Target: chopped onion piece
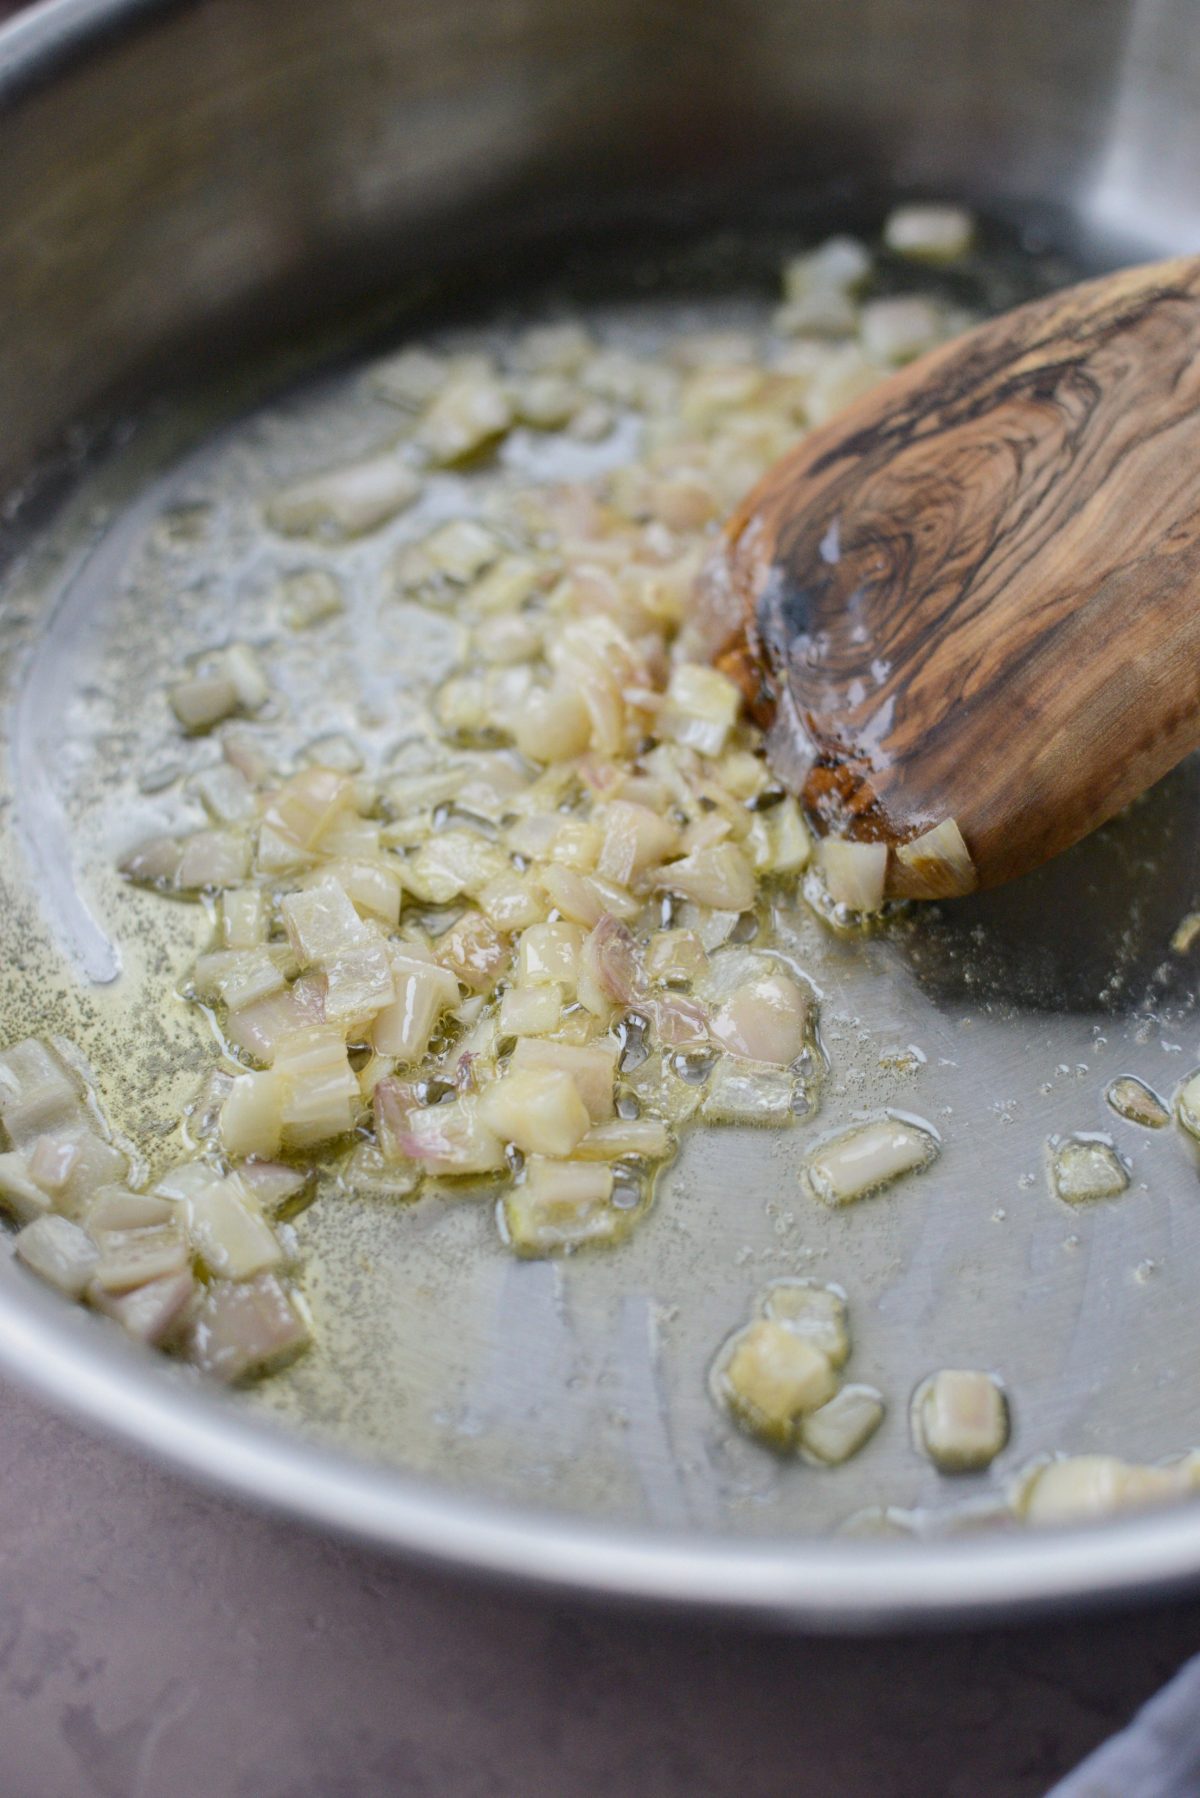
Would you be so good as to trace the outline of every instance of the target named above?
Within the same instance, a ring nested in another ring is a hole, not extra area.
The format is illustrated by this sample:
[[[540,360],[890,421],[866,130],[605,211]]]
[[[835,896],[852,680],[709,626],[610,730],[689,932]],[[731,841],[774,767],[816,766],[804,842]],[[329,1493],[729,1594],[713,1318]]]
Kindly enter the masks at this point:
[[[267,520],[281,535],[318,537],[331,541],[345,540],[375,530],[413,502],[422,488],[419,476],[393,453],[385,453],[301,481],[275,496],[266,507]]]
[[[987,1467],[1003,1449],[1009,1435],[1008,1406],[1002,1388],[994,1376],[983,1372],[943,1369],[919,1388],[913,1404],[913,1427],[918,1447],[923,1448],[941,1472],[971,1472]]]
[[[617,800],[606,807],[604,813],[604,835],[597,865],[600,874],[622,887],[630,887],[650,868],[678,853],[680,833],[678,827],[645,806]]]
[[[327,964],[350,948],[369,941],[368,928],[360,918],[344,888],[336,880],[326,877],[315,884],[288,895],[281,902],[280,911],[291,944],[301,967]]]
[[[458,585],[464,585],[494,562],[499,554],[499,545],[494,535],[483,526],[471,519],[461,518],[452,520],[441,526],[425,539],[421,548],[438,573]]]
[[[974,235],[974,220],[970,212],[960,206],[944,203],[927,203],[899,206],[887,217],[882,236],[887,247],[896,253],[914,260],[940,264],[958,260],[970,249]]]
[[[283,1142],[290,1147],[303,1147],[345,1134],[354,1127],[360,1097],[358,1085],[348,1061],[345,1042],[337,1029],[316,1025],[284,1039],[276,1051],[274,1068],[284,1077],[285,1087],[282,1112]]]
[[[862,843],[826,836],[819,845],[819,866],[830,895],[835,903],[861,913],[877,911],[883,903],[888,859],[887,845],[880,843]]]
[[[545,906],[532,882],[509,868],[505,869],[490,880],[479,895],[480,910],[502,931],[525,930],[529,924],[540,924],[545,916]]]
[[[563,1071],[573,1079],[593,1123],[604,1123],[614,1116],[614,1087],[617,1053],[615,1046],[598,1044],[580,1045],[523,1038],[515,1046],[510,1065],[514,1071]]]
[[[198,994],[203,997],[219,996],[233,1013],[284,990],[286,983],[284,967],[280,965],[284,958],[272,952],[274,946],[261,945],[247,950],[218,951],[200,958],[195,965],[193,976]]]
[[[19,1223],[27,1223],[51,1210],[51,1196],[32,1180],[24,1155],[16,1151],[0,1154],[0,1209],[6,1212]]]
[[[257,1206],[272,1215],[285,1211],[289,1214],[303,1207],[298,1203],[306,1193],[311,1195],[314,1183],[312,1171],[293,1167],[284,1163],[260,1159],[251,1159],[244,1162],[238,1170],[241,1181]]]
[[[89,1300],[95,1309],[116,1320],[133,1339],[149,1346],[162,1346],[182,1324],[197,1294],[197,1284],[189,1267],[162,1276],[130,1290],[115,1293],[94,1285],[88,1291]]]
[[[781,1324],[812,1343],[822,1351],[835,1369],[840,1369],[849,1357],[850,1345],[848,1309],[844,1295],[835,1288],[806,1280],[784,1279],[772,1283],[764,1296],[762,1307],[763,1315]]]
[[[749,1064],[723,1056],[714,1068],[701,1103],[702,1116],[712,1123],[767,1125],[781,1126],[791,1121],[794,1107],[794,1084],[791,1075],[778,1067],[767,1064]]]
[[[672,1152],[673,1144],[669,1130],[661,1119],[642,1117],[630,1119],[616,1118],[607,1123],[592,1125],[571,1151],[575,1160],[604,1161],[640,1159],[652,1162],[662,1161]]]
[[[169,701],[178,721],[185,730],[195,733],[203,732],[238,710],[240,704],[236,685],[228,669],[223,668],[209,675],[198,675],[177,684],[170,690]]]
[[[975,890],[978,884],[977,872],[957,824],[953,819],[947,819],[915,839],[897,848],[887,884],[888,893],[896,897],[919,898],[939,898],[964,895]]]
[[[81,1211],[97,1187],[122,1183],[128,1174],[128,1160],[124,1153],[102,1138],[89,1122],[59,1125],[53,1132],[54,1143],[69,1148],[70,1153],[59,1162],[62,1180],[54,1195],[57,1208],[73,1218]]]
[[[508,863],[504,853],[477,832],[464,829],[444,830],[430,839],[404,867],[404,883],[420,900],[433,905],[445,905],[462,894],[475,900],[497,876],[507,871]]]
[[[473,368],[451,376],[435,394],[418,427],[417,440],[436,464],[453,464],[480,451],[508,429],[513,417],[511,400],[504,386],[489,372]]]
[[[1108,1455],[1084,1455],[1055,1460],[1037,1469],[1025,1483],[1017,1502],[1018,1512],[1032,1525],[1050,1525],[1083,1521],[1181,1498],[1200,1489],[1200,1462],[1194,1457],[1163,1466],[1128,1464]]]
[[[408,347],[376,364],[371,372],[372,385],[381,398],[403,410],[419,412],[434,399],[446,378],[449,366],[445,358],[419,345]]]
[[[419,1061],[426,1051],[430,1038],[440,1016],[458,1003],[459,989],[456,977],[410,945],[392,947],[391,960],[395,998],[376,1015],[371,1033],[372,1044],[378,1053],[407,1064]]]
[[[1147,1128],[1158,1129],[1170,1123],[1170,1112],[1155,1093],[1141,1081],[1132,1076],[1122,1076],[1110,1083],[1105,1096],[1112,1109],[1127,1120]],[[1200,1088],[1196,1096],[1200,1099]]]
[[[1102,1137],[1080,1135],[1050,1144],[1051,1180],[1057,1197],[1071,1204],[1120,1195],[1129,1185],[1129,1168],[1111,1142]]]
[[[99,1259],[99,1252],[86,1230],[64,1217],[46,1214],[27,1223],[15,1236],[15,1253],[22,1262],[45,1281],[72,1297],[79,1297],[87,1287]]]
[[[567,1158],[589,1128],[590,1118],[572,1076],[558,1069],[528,1070],[516,1069],[489,1086],[479,1102],[479,1117],[502,1141],[513,1143],[525,1153]]]
[[[188,1242],[176,1221],[152,1226],[99,1231],[94,1238],[100,1255],[92,1274],[91,1288],[105,1293],[123,1293],[154,1280],[173,1276],[187,1269],[191,1260]]]
[[[552,984],[533,987],[514,986],[507,989],[502,996],[499,1015],[499,1032],[502,1037],[546,1036],[558,1027],[562,1010],[562,992]]]
[[[797,802],[789,795],[765,812],[757,814],[752,821],[749,836],[756,868],[764,874],[783,875],[800,872],[808,865],[812,849],[811,840],[802,819]]]
[[[164,834],[145,840],[123,858],[120,864],[120,871],[133,881],[166,889],[173,888],[176,884],[183,848],[176,838]]]
[[[304,849],[318,848],[330,833],[356,808],[355,782],[343,772],[311,765],[288,779],[271,797],[264,816],[265,823],[287,840]]]
[[[792,1447],[802,1418],[830,1401],[838,1385],[832,1366],[820,1349],[777,1322],[763,1318],[750,1324],[736,1336],[719,1381],[732,1411],[738,1420],[754,1433],[778,1448]]]
[[[27,1159],[29,1176],[42,1191],[60,1199],[76,1170],[80,1154],[78,1143],[68,1137],[57,1139],[51,1136],[40,1136],[29,1148]]]
[[[138,1230],[168,1223],[176,1216],[176,1207],[167,1199],[151,1194],[136,1193],[116,1184],[98,1189],[87,1206],[82,1221],[93,1236],[102,1231]]]
[[[309,1330],[282,1284],[273,1274],[265,1273],[246,1283],[218,1282],[209,1288],[199,1306],[188,1335],[189,1358],[204,1372],[231,1383],[280,1366],[293,1359],[310,1343]]]
[[[692,899],[699,905],[739,914],[751,907],[755,894],[753,871],[743,851],[734,843],[722,842],[698,850],[683,859],[668,864],[658,870],[654,882],[655,887]]]
[[[806,1044],[811,1000],[809,995],[798,983],[780,971],[760,975],[736,989],[714,1015],[711,1022],[712,1034],[722,1046],[744,1059],[785,1067],[797,1059]]]
[[[695,1000],[681,994],[669,993],[662,997],[650,1000],[645,1006],[660,1045],[671,1051],[703,1050],[709,1048],[710,1038],[707,1010]]]
[[[564,922],[552,922],[530,926],[521,936],[519,947],[519,979],[526,984],[557,984],[570,988],[574,987],[584,940],[584,931],[577,925]]]
[[[223,666],[235,689],[238,706],[247,711],[257,711],[267,702],[270,689],[255,652],[250,646],[236,642],[226,650],[223,657]]]
[[[348,1032],[364,1027],[395,1000],[395,982],[388,946],[380,936],[374,935],[364,941],[350,945],[326,962],[324,1010],[326,1020]]]
[[[513,737],[520,752],[535,761],[549,763],[567,760],[582,753],[591,741],[591,724],[587,708],[579,694],[561,679],[548,689],[534,689],[512,724]]]
[[[23,1149],[41,1135],[60,1126],[81,1120],[85,1113],[78,1085],[56,1052],[40,1038],[28,1038],[0,1052],[0,1119],[14,1148]]]
[[[323,977],[319,989],[306,978],[285,991],[271,996],[228,1016],[225,1022],[225,1034],[238,1049],[267,1065],[273,1064],[280,1043],[308,1025],[324,1022]]]
[[[658,726],[661,734],[710,758],[720,755],[725,746],[729,732],[738,719],[742,703],[741,694],[732,681],[715,669],[697,663],[681,662],[672,672]]]
[[[938,1143],[930,1131],[896,1117],[886,1116],[842,1133],[810,1153],[803,1171],[804,1182],[812,1195],[831,1207],[846,1204],[880,1189],[905,1173],[925,1169],[938,1157]]]
[[[269,1157],[278,1153],[282,1139],[284,1084],[278,1071],[242,1073],[234,1078],[221,1109],[220,1132],[222,1146],[228,1154],[240,1157],[254,1155]]]
[[[399,922],[401,907],[401,879],[398,871],[380,861],[335,860],[328,865],[328,874],[346,893],[357,911],[394,928]]]
[[[837,235],[828,239],[814,250],[792,259],[785,265],[783,279],[785,297],[791,300],[800,298],[816,289],[850,293],[857,291],[866,281],[871,271],[872,261],[869,251],[858,239],[845,235]]]
[[[388,1160],[377,1146],[362,1141],[351,1152],[342,1165],[338,1176],[341,1189],[391,1201],[409,1199],[420,1190],[423,1171],[418,1167],[401,1164]]]
[[[237,833],[226,830],[202,830],[182,839],[180,858],[174,881],[181,891],[217,890],[234,885],[246,878],[250,868],[251,854],[249,842]]]
[[[524,1180],[505,1193],[501,1215],[507,1240],[519,1255],[534,1257],[570,1251],[589,1244],[612,1243],[627,1229],[627,1221],[612,1204],[613,1176],[611,1168],[603,1164],[554,1161],[533,1156],[525,1168]]]
[[[218,825],[244,824],[257,816],[258,806],[254,791],[241,773],[229,763],[223,761],[203,771],[190,783],[191,789],[200,799],[209,814]]]
[[[192,1242],[212,1275],[243,1280],[265,1269],[278,1266],[283,1257],[281,1245],[238,1175],[221,1176],[203,1163],[190,1164],[198,1173],[177,1169],[174,1175],[175,1189],[183,1188],[179,1201],[183,1209]]]
[[[883,1420],[885,1409],[883,1398],[874,1388],[860,1384],[846,1384],[829,1401],[802,1419],[798,1440],[806,1454],[824,1465],[841,1465],[859,1451],[876,1431]]]
[[[437,1173],[463,1176],[498,1172],[507,1166],[502,1139],[485,1123],[475,1099],[461,1099],[425,1108],[414,1108],[408,1112],[404,1128],[395,1134],[395,1148],[399,1154]]]
[[[266,941],[268,922],[265,896],[258,887],[243,887],[224,892],[220,901],[221,935],[225,947],[230,950],[246,950],[255,948]]]
[[[472,992],[480,993],[492,990],[500,973],[508,967],[512,952],[486,917],[479,912],[467,912],[437,942],[437,961]]]
[[[579,924],[590,930],[605,915],[606,907],[600,893],[591,878],[568,867],[552,864],[539,872],[538,879],[549,903],[570,922]],[[635,904],[632,909],[636,915],[638,908]]]
[[[594,342],[587,330],[580,323],[565,322],[534,326],[524,332],[514,348],[512,359],[515,366],[529,373],[569,375],[578,373],[594,350]]]
[[[582,966],[605,1000],[622,1007],[632,1005],[646,991],[646,980],[635,941],[627,926],[611,915],[602,914],[584,942],[580,953]]]

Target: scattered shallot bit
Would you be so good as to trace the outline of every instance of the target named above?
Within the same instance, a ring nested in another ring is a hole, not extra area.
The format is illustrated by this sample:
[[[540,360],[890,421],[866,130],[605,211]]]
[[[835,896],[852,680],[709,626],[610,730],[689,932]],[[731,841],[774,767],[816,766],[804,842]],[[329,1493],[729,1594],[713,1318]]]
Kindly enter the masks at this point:
[[[821,872],[832,900],[854,912],[871,914],[883,905],[888,863],[888,846],[880,843],[862,843],[828,836],[821,841],[818,858]]]
[[[1119,1076],[1107,1088],[1105,1096],[1110,1107],[1126,1120],[1151,1129],[1161,1128],[1170,1123],[1170,1112],[1161,1099],[1146,1085],[1134,1076]]]
[[[714,1362],[711,1384],[714,1397],[743,1429],[780,1451],[796,1451],[817,1467],[842,1464],[865,1445],[883,1419],[885,1408],[881,1395],[868,1385],[841,1385],[837,1376],[851,1354],[847,1305],[841,1290],[810,1281],[780,1280],[768,1287],[758,1301],[759,1316],[726,1341]]]
[[[1080,1134],[1049,1143],[1051,1183],[1056,1196],[1070,1204],[1078,1204],[1097,1199],[1120,1196],[1129,1186],[1129,1168],[1112,1143],[1104,1136]]]
[[[938,1141],[928,1127],[891,1115],[846,1130],[810,1152],[803,1169],[803,1180],[810,1193],[826,1205],[840,1206],[875,1192],[905,1174],[929,1167],[939,1153]]]
[[[1003,1388],[994,1376],[984,1372],[943,1369],[921,1385],[914,1399],[912,1414],[914,1435],[917,1443],[942,1472],[972,1472],[989,1466],[1006,1444],[1009,1431],[1008,1407]]]
[[[910,898],[938,898],[962,896],[975,890],[979,880],[971,857],[955,819],[948,819],[896,849],[887,879],[887,889],[890,896]]]
[[[1074,1523],[1179,1500],[1200,1490],[1200,1457],[1193,1453],[1179,1460],[1158,1465],[1129,1464],[1108,1455],[1096,1454],[1058,1458],[1035,1467],[1021,1482],[1014,1501],[1017,1515],[1034,1526]]]

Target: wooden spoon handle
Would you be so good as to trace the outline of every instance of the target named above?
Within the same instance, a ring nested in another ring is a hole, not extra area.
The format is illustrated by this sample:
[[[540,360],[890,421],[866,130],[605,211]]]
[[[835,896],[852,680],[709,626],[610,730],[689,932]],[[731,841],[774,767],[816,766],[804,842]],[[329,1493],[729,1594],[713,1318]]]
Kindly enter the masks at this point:
[[[760,717],[773,717],[772,757],[826,827],[860,838],[902,843],[955,815],[984,886],[999,883],[1046,860],[1118,810],[1200,741],[1200,259],[1181,259],[1105,278],[1035,302],[978,329],[892,377],[778,463],[732,519],[699,601],[708,644],[739,677]]]

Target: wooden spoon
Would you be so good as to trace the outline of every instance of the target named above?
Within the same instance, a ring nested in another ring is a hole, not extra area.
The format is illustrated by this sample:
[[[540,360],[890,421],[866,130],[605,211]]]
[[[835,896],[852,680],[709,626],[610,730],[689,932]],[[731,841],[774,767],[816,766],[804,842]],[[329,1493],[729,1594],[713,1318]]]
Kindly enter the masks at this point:
[[[887,845],[886,893],[938,897],[1003,882],[1038,866],[1110,817],[1200,743],[1200,259],[1180,259],[1118,273],[1036,301],[989,322],[892,376],[778,462],[736,512],[699,586],[698,641],[742,686],[780,778],[800,794],[824,833]],[[948,819],[956,821],[971,860],[894,853]]]

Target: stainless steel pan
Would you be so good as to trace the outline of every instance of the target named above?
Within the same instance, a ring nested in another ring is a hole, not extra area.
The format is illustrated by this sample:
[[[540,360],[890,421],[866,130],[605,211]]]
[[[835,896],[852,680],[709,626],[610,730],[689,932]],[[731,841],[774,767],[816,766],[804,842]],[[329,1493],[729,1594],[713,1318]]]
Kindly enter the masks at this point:
[[[1164,950],[1175,922],[1198,901],[1196,772],[1185,768],[1128,818],[1030,883],[825,962],[836,1061],[862,1072],[862,1041],[924,1048],[923,1085],[887,1094],[938,1119],[948,1149],[919,1190],[830,1221],[791,1204],[794,1140],[694,1135],[650,1222],[617,1254],[556,1267],[507,1261],[478,1212],[321,1214],[311,1225],[323,1349],[251,1400],[214,1398],[0,1265],[0,1360],[95,1423],[249,1498],[399,1550],[581,1591],[727,1609],[825,1629],[956,1619],[1179,1586],[1200,1576],[1200,1511],[1186,1508],[1045,1536],[987,1524],[947,1537],[936,1525],[948,1494],[908,1447],[905,1400],[922,1375],[945,1360],[1002,1367],[1015,1395],[1016,1433],[1001,1474],[1054,1447],[1153,1458],[1200,1443],[1200,1186],[1178,1135],[1122,1137],[1136,1175],[1127,1199],[1074,1218],[1047,1195],[1041,1155],[1051,1130],[1114,1128],[1101,1096],[1113,1074],[1133,1072],[1166,1091],[1200,1059],[1192,971]],[[1196,245],[1200,54],[1190,4],[909,2],[527,5],[198,0],[51,0],[0,33],[0,487],[9,496],[3,542],[3,1032],[70,1020],[111,1090],[189,1050],[184,1026],[145,1002],[162,978],[131,951],[120,894],[76,865],[106,848],[101,742],[137,749],[137,709],[210,593],[119,591],[128,546],[157,509],[183,509],[214,455],[207,436],[251,391],[236,366],[280,371],[314,331],[344,340],[351,320],[447,270],[481,304],[515,248],[544,271],[571,236],[602,244],[755,218],[774,231],[858,209],[891,189],[955,193],[1085,262]],[[888,1390],[890,1423],[859,1461],[830,1476],[780,1467],[722,1425],[703,1388],[708,1357],[768,1276],[814,1267],[851,1290],[859,1372]],[[930,1514],[931,1533],[882,1543],[827,1536],[830,1524],[873,1498]],[[143,413],[149,421],[92,474],[109,423]],[[984,1512],[996,1481],[955,1491]],[[181,957],[193,926],[176,915],[166,928]],[[185,1076],[160,1093],[164,1120],[188,1088]],[[823,1124],[856,1101],[850,1075]]]

